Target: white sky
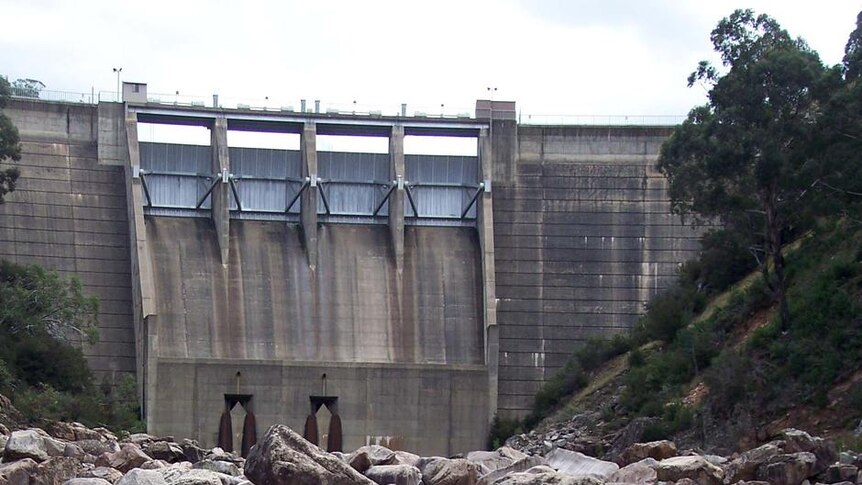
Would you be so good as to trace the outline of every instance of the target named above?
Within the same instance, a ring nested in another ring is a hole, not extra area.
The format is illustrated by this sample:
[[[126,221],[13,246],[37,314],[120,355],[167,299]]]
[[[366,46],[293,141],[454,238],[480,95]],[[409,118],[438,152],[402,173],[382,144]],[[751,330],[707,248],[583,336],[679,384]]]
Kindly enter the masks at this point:
[[[708,37],[716,22],[736,8],[750,7],[775,17],[791,34],[804,37],[828,65],[838,63],[861,6],[861,0],[822,0],[814,3],[795,0],[714,0],[596,1],[558,0],[310,1],[98,1],[0,0],[0,75],[41,80],[48,90],[83,92],[117,90],[113,67],[123,67],[122,80],[148,83],[149,92],[199,96],[208,100],[216,92],[224,100],[238,100],[254,105],[269,97],[271,106],[298,106],[301,98],[349,107],[355,100],[360,110],[376,109],[395,113],[405,101],[409,111],[439,112],[443,103],[446,113],[472,112],[475,99],[487,97],[487,87],[497,87],[495,99],[515,100],[522,114],[596,115],[682,115],[705,98],[702,87],[686,88],[686,78],[700,59],[714,59]]]

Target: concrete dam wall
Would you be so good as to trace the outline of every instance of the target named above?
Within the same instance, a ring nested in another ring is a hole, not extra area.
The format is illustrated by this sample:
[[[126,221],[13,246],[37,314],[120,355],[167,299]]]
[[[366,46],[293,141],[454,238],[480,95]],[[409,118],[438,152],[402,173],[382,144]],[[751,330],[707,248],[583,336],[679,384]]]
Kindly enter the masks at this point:
[[[671,284],[681,263],[695,257],[699,248],[699,234],[670,213],[666,181],[654,168],[661,143],[671,134],[671,127],[518,126],[516,136],[509,136],[495,167],[496,184],[494,220],[498,317],[500,330],[499,415],[522,416],[530,410],[535,393],[589,337],[607,337],[632,328],[651,297]]]
[[[665,182],[652,167],[669,127],[540,127],[515,124],[513,106],[478,110],[476,119],[446,119],[233,110],[136,102],[85,105],[14,99],[5,110],[22,132],[21,185],[0,208],[0,257],[22,263],[36,262],[83,279],[85,290],[101,298],[101,342],[85,351],[96,374],[111,384],[128,373],[137,376],[146,422],[151,433],[194,438],[211,447],[223,439],[241,441],[243,422],[253,413],[258,431],[279,422],[301,431],[312,413],[318,418],[320,444],[325,447],[332,414],[340,416],[344,449],[374,442],[423,454],[451,454],[483,447],[491,417],[525,415],[536,391],[588,337],[610,335],[631,328],[651,297],[671,282],[679,264],[696,254],[697,234],[669,214]],[[209,145],[169,145],[138,141],[141,123],[196,126],[209,131]],[[475,156],[404,153],[404,138],[410,136],[454,136],[475,140]],[[229,130],[298,134],[299,150],[260,150],[227,146]],[[388,138],[388,153],[347,153],[318,151],[317,136],[375,136]],[[232,436],[218,436],[226,415],[232,416]]]
[[[478,245],[474,231],[467,228],[408,227],[405,232],[405,265],[399,277],[391,253],[386,226],[333,224],[322,225],[319,240],[319,265],[313,273],[309,268],[297,225],[255,221],[233,221],[231,225],[231,259],[226,268],[221,263],[213,222],[203,219],[147,217],[147,235],[152,248],[157,304],[158,357],[183,358],[441,364],[482,364],[481,285]]]
[[[386,226],[329,224],[320,227],[318,268],[310,271],[297,224],[244,220],[230,222],[231,259],[227,267],[221,264],[215,228],[210,220],[147,216],[147,237],[152,249],[157,308],[150,327],[151,342],[149,359],[155,366],[155,398],[150,432],[194,436],[215,444],[225,392],[250,396],[260,430],[280,422],[301,430],[309,413],[309,396],[334,395],[344,424],[344,439],[348,449],[373,441],[411,449],[456,450],[478,445],[471,429],[486,418],[487,401],[473,391],[488,387],[482,347],[481,292],[476,232],[466,228],[410,227],[405,231],[404,273],[397,275]],[[421,430],[442,425],[460,432],[436,437],[431,442]]]
[[[100,301],[99,327],[100,342],[85,349],[90,365],[98,381],[114,384],[121,378],[135,372],[135,336],[132,323],[132,292],[126,194],[123,167],[99,163],[97,150],[98,114],[96,106],[13,100],[4,110],[18,128],[22,146],[21,175],[15,192],[7,195],[5,204],[0,205],[0,258],[20,264],[36,263],[80,279],[86,293],[98,296]]]

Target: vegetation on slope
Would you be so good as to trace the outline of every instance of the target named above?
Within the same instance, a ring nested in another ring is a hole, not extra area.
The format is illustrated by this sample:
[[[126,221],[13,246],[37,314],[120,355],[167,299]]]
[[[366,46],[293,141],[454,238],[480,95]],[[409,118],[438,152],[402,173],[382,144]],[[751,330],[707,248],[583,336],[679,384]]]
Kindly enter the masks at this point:
[[[96,386],[81,349],[83,345],[95,343],[98,338],[97,326],[98,300],[84,294],[80,282],[75,278],[64,278],[37,265],[24,266],[0,261],[0,342],[0,394],[8,396],[29,422],[36,424],[43,421],[79,421],[91,426],[106,426],[115,429],[140,429],[136,411],[136,389],[134,379],[128,378],[115,389],[108,385]]]

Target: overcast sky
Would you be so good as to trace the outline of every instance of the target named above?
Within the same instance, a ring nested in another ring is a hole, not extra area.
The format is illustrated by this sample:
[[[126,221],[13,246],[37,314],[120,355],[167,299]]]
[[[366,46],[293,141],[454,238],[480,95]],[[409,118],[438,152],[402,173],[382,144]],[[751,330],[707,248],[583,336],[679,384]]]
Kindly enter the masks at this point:
[[[681,115],[705,99],[703,88],[686,88],[686,78],[700,59],[713,58],[708,37],[716,22],[736,9],[749,7],[775,17],[791,34],[805,38],[827,64],[838,63],[862,5],[860,0],[823,0],[816,2],[769,0],[730,1],[722,0],[591,1],[559,0],[307,1],[98,1],[0,0],[3,24],[0,30],[0,73],[11,79],[30,78],[41,80],[49,90],[84,92],[117,89],[113,67],[122,67],[122,80],[148,83],[149,92],[220,97],[254,104],[268,96],[274,105],[297,105],[302,98],[393,111],[404,101],[410,110],[459,112],[472,111],[475,99],[487,97],[487,87],[496,87],[495,99],[515,100],[523,114],[618,114]]]

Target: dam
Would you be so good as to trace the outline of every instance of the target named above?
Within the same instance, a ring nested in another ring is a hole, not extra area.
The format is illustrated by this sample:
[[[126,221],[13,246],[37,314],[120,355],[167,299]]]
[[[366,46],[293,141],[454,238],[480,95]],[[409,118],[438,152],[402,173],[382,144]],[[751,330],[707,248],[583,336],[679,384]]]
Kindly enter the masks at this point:
[[[519,125],[513,102],[477,101],[475,113],[462,118],[213,107],[151,102],[143,84],[124,83],[124,103],[82,103],[13,98],[4,110],[20,130],[22,149],[20,186],[0,208],[0,258],[20,263],[34,262],[81,278],[85,291],[100,297],[100,342],[84,349],[96,378],[111,385],[130,373],[136,377],[149,433],[198,439],[204,445],[243,448],[271,424],[285,423],[332,450],[376,443],[424,454],[448,455],[483,447],[491,418],[524,416],[536,391],[588,337],[606,337],[630,329],[652,296],[673,282],[678,265],[696,255],[699,235],[670,214],[665,181],[652,167],[671,126]],[[151,140],[139,135],[151,126],[192,127],[206,134],[204,142]],[[416,153],[409,141],[455,140],[472,148],[465,154]],[[289,137],[290,146],[275,148],[240,146],[230,140],[247,133]],[[342,137],[371,139],[381,150],[342,150],[329,143]]]

